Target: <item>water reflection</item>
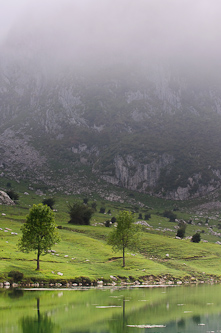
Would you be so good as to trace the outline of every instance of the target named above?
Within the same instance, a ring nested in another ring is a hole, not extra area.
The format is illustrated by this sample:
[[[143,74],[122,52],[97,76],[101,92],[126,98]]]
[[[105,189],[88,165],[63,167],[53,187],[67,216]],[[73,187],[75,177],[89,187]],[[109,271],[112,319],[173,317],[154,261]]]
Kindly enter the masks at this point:
[[[212,286],[165,288],[110,289],[70,290],[28,291],[17,290],[0,292],[0,331],[10,333],[22,333],[26,332],[35,333],[53,333],[57,332],[68,333],[140,333],[152,332],[175,333],[180,332],[185,333],[214,331],[221,332],[221,308],[220,285]]]
[[[21,321],[22,332],[25,333],[55,333],[56,326],[49,317],[45,314],[41,315],[40,310],[40,299],[39,297],[36,299],[37,303],[37,316],[33,318],[32,316],[23,317]],[[57,333],[60,330],[56,330]]]

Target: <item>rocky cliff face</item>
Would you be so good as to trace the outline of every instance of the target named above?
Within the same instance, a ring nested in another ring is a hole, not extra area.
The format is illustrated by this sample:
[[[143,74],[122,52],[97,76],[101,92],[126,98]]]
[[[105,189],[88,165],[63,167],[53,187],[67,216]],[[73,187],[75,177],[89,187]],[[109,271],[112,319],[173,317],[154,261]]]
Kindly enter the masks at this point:
[[[144,192],[163,197],[180,200],[207,194],[220,187],[221,161],[220,151],[221,137],[220,130],[221,90],[219,86],[213,87],[209,85],[201,87],[168,69],[156,66],[147,70],[130,72],[129,68],[120,74],[116,70],[111,73],[105,69],[85,75],[72,71],[61,71],[52,75],[41,67],[33,68],[34,63],[29,63],[29,69],[26,62],[8,62],[2,57],[0,64],[0,113],[1,117],[0,132],[0,161],[1,175],[18,179],[27,177],[46,182],[62,182],[69,187],[71,182],[66,179],[73,179],[79,192],[84,181],[93,174],[109,183],[132,190]]]

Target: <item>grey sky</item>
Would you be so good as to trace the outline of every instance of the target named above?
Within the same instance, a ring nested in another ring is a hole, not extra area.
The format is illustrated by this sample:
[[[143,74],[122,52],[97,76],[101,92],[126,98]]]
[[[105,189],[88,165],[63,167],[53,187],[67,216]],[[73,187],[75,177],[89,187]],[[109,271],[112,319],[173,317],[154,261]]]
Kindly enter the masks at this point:
[[[77,0],[0,0],[0,40],[14,48],[31,48],[34,52],[47,57],[57,57],[66,61],[73,59],[95,59],[99,62],[104,59],[117,58],[136,60],[143,59],[153,59],[157,57],[176,62],[190,62],[205,65],[211,62],[218,62],[221,55],[221,0],[215,0]]]

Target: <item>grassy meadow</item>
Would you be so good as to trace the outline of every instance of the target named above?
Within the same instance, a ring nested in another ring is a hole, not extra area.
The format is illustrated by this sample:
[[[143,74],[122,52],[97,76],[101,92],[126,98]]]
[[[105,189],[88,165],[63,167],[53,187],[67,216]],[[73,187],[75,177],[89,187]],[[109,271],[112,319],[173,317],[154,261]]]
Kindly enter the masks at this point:
[[[47,189],[42,189],[43,195],[36,194],[36,188],[28,189],[27,183],[19,184],[11,182],[11,186],[19,195],[19,202],[14,206],[0,205],[0,281],[10,280],[8,273],[14,270],[22,272],[24,276],[24,281],[41,282],[59,282],[64,283],[70,281],[74,282],[89,283],[101,280],[108,282],[112,281],[110,275],[127,282],[136,280],[150,283],[186,281],[195,281],[200,280],[210,282],[221,278],[221,246],[216,243],[221,238],[217,235],[220,217],[217,213],[210,216],[209,220],[207,215],[192,213],[189,202],[183,203],[162,200],[134,193],[135,204],[131,202],[130,192],[128,196],[128,202],[121,203],[107,201],[95,195],[89,198],[89,203],[96,200],[97,210],[91,220],[91,226],[79,226],[68,224],[69,218],[67,203],[72,203],[76,196],[57,193],[52,195]],[[21,235],[21,227],[32,205],[40,203],[44,198],[53,197],[55,201],[55,221],[59,227],[58,231],[60,235],[61,242],[53,247],[53,251],[41,257],[40,264],[40,271],[36,271],[36,256],[35,252],[25,253],[20,252],[17,245]],[[147,212],[152,216],[146,221],[149,225],[141,225],[139,251],[134,253],[126,249],[126,266],[122,268],[122,252],[113,252],[111,246],[107,245],[107,238],[113,227],[105,227],[105,221],[117,215],[118,211],[123,209],[135,211],[134,216],[134,221],[144,220],[139,218],[140,213],[143,217]],[[185,239],[175,239],[178,222],[170,222],[168,218],[161,216],[164,210],[173,209],[176,208],[177,219],[192,220],[192,224],[187,224]],[[198,230],[201,234],[201,243],[192,243],[189,238]],[[98,213],[101,207],[105,207],[105,212],[111,210],[111,215]],[[1,189],[7,190],[7,179],[1,183]],[[78,198],[82,201],[86,195]]]

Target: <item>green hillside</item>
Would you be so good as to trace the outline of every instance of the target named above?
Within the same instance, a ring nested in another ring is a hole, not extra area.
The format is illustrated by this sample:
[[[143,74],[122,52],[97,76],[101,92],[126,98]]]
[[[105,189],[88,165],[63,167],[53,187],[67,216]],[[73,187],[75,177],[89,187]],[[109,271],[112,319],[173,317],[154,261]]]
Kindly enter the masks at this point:
[[[51,196],[47,192],[42,196],[37,195],[35,191],[28,189],[29,195],[24,194],[27,185],[23,184],[14,185],[20,197],[18,205],[10,206],[0,205],[0,243],[1,249],[0,272],[1,281],[9,280],[8,275],[9,271],[18,270],[24,274],[24,281],[43,282],[59,281],[63,283],[70,281],[75,282],[90,283],[99,280],[111,282],[110,276],[114,276],[119,280],[130,282],[137,280],[151,283],[156,282],[181,281],[189,281],[201,280],[209,282],[211,278],[219,281],[221,274],[220,264],[221,246],[215,243],[220,240],[219,231],[219,223],[220,215],[210,213],[210,220],[207,214],[196,215],[192,207],[188,207],[189,203],[177,205],[177,203],[140,195],[135,205],[128,202],[120,203],[107,201],[96,196],[90,197],[89,202],[96,199],[97,211],[92,218],[90,226],[76,226],[68,224],[69,219],[67,203],[71,203],[76,197],[59,193],[54,196],[56,202],[55,206],[56,210],[55,217],[61,239],[61,242],[53,247],[54,252],[41,257],[40,272],[36,272],[36,254],[32,252],[28,254],[19,252],[17,244],[21,234],[20,228],[24,222],[29,209],[32,204],[42,202],[43,198]],[[135,211],[134,216],[134,221],[139,221],[139,214],[150,213],[151,217],[147,222],[149,226],[143,225],[141,231],[141,243],[138,252],[126,251],[126,267],[122,268],[122,252],[114,253],[106,241],[112,227],[105,227],[105,221],[116,215],[118,211],[124,209]],[[178,222],[169,222],[168,218],[162,216],[164,211],[176,207],[177,218],[188,221],[192,218],[192,224],[187,224],[186,239],[175,239]],[[197,244],[190,242],[190,237],[197,231],[201,232],[201,242]],[[111,210],[111,216],[99,213],[100,207],[104,207],[106,212]],[[59,271],[63,275],[58,275]]]

